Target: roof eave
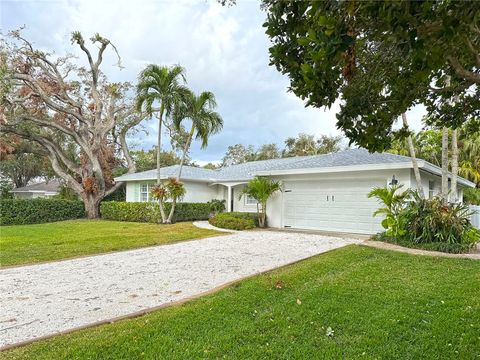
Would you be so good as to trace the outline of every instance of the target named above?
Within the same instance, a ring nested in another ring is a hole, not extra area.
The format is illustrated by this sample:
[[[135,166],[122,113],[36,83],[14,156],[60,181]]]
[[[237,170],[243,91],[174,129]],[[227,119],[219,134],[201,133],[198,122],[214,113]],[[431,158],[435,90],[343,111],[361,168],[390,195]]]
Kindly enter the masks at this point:
[[[427,162],[426,161],[422,167],[425,171],[441,176],[442,174],[442,169],[439,167],[430,163]],[[457,179],[458,183],[467,187],[472,187],[472,188],[476,187],[476,184],[458,175]],[[448,176],[451,177],[454,175],[450,172],[448,172]]]
[[[130,178],[123,178],[123,176],[121,176],[114,178],[115,183],[116,182],[122,182],[143,181],[155,181],[157,180],[156,176],[145,178],[136,177]],[[206,183],[213,181],[213,179],[201,179],[197,178],[181,177],[180,181],[186,180],[184,181],[199,182],[208,182]],[[163,180],[167,180],[167,179],[172,176],[161,176],[160,179]]]
[[[411,162],[402,162],[400,163],[393,163],[371,164],[354,165],[344,166],[323,167],[317,168],[303,168],[293,169],[273,170],[257,171],[254,175],[263,176],[288,175],[313,174],[323,173],[342,172],[361,171],[370,170],[403,169],[407,168],[412,168]],[[419,166],[422,167],[423,165],[423,161],[419,161]]]

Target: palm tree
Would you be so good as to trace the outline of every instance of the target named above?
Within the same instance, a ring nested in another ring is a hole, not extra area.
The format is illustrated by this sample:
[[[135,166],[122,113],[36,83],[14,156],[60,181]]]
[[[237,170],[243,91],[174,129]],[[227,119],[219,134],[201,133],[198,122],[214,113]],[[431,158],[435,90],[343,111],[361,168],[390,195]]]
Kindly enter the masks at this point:
[[[193,138],[196,132],[196,138],[202,142],[201,149],[205,148],[208,144],[209,137],[214,134],[219,133],[223,127],[223,121],[220,115],[214,111],[217,105],[213,92],[203,92],[197,97],[193,92],[189,91],[185,97],[183,102],[175,109],[173,118],[175,127],[178,129],[181,127],[181,123],[186,119],[191,120],[191,127],[186,140],[178,172],[177,180],[180,180],[182,171],[186,156],[189,150]],[[173,202],[169,215],[168,220],[173,218],[175,207],[175,202]]]
[[[381,188],[377,187],[372,189],[368,195],[368,198],[375,198],[385,206],[378,209],[374,212],[373,216],[382,215],[386,216],[381,223],[388,233],[394,236],[403,235],[401,229],[399,215],[406,203],[406,200],[412,196],[412,191],[408,190],[402,192],[398,192],[404,185],[395,185],[391,187]]]
[[[422,183],[421,178],[420,169],[419,171],[418,162],[416,156],[415,147],[413,141],[412,135],[410,133],[407,138],[407,141],[409,152],[411,159],[414,171],[414,174],[417,186],[418,193],[420,197],[420,198],[424,199],[425,197]],[[409,129],[406,113],[402,113],[402,119],[404,128],[407,130]]]
[[[178,175],[178,179],[180,179],[183,166],[193,138],[196,132],[196,139],[202,142],[201,148],[204,149],[208,144],[209,137],[220,132],[223,127],[223,121],[220,115],[216,112],[214,110],[217,106],[214,94],[206,91],[197,96],[191,91],[185,99],[185,100],[177,109],[174,116],[174,125],[178,128],[180,128],[182,122],[188,118],[191,122],[191,127],[183,151],[183,155],[181,159]]]
[[[266,227],[266,213],[267,201],[272,195],[274,193],[281,190],[281,184],[277,181],[272,180],[268,178],[262,177],[255,177],[254,179],[250,180],[246,187],[241,191],[240,195],[240,199],[245,195],[253,197],[257,202],[257,210],[259,222],[260,227]]]
[[[480,132],[473,133],[462,130],[461,137],[462,151],[460,152],[461,160],[460,164],[459,171],[462,176],[466,177],[476,183],[477,187],[480,187]]]
[[[183,68],[179,65],[175,65],[171,67],[150,64],[140,73],[137,88],[137,99],[136,104],[139,111],[144,110],[148,115],[152,116],[156,111],[158,118],[158,130],[156,162],[157,168],[157,186],[161,187],[160,171],[161,165],[160,161],[161,149],[162,124],[165,120],[164,115],[167,117],[171,115],[174,109],[182,102],[189,90],[184,84],[186,82]],[[162,199],[159,199],[160,210],[163,223],[168,222],[165,216],[164,208]],[[160,107],[154,107],[155,105]]]

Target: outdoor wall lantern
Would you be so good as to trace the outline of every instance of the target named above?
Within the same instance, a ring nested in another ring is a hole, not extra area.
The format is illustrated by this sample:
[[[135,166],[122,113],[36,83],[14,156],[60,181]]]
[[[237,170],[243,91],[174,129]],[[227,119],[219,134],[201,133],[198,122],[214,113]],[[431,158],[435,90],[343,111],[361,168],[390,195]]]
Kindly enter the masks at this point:
[[[393,175],[390,183],[388,184],[391,186],[393,186],[398,185],[398,181],[395,177],[395,175]]]

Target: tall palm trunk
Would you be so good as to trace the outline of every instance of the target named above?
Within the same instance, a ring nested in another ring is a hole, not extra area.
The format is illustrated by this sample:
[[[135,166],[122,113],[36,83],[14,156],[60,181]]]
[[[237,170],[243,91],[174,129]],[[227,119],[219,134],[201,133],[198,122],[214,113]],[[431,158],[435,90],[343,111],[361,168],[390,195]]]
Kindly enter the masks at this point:
[[[186,158],[186,154],[187,154],[190,147],[195,130],[195,127],[192,123],[191,131],[190,129],[189,135],[187,139],[184,147],[182,156],[179,168],[177,179],[180,180],[183,166]]]
[[[442,133],[442,168],[441,191],[441,197],[443,203],[447,203],[448,199],[448,128],[443,126]]]
[[[418,193],[421,199],[424,199],[425,197],[424,191],[421,179],[421,175],[420,172],[413,142],[413,138],[410,134],[407,139],[408,146],[414,172],[415,180],[416,180]],[[403,126],[408,130],[409,127],[408,124],[407,118],[405,113],[403,113],[402,116]]]
[[[452,129],[452,164],[451,169],[452,169],[451,192],[451,202],[456,203],[458,200],[457,186],[458,178],[458,152],[457,133],[457,129]]]
[[[192,123],[192,126],[185,144],[179,168],[177,179],[180,180],[181,175],[183,166],[185,161],[186,155],[189,149],[193,136],[195,129],[194,125]],[[167,221],[167,223],[171,223],[173,218],[174,213],[176,206],[177,199],[173,197],[172,202],[172,204]]]
[[[156,161],[157,169],[157,177],[156,181],[157,185],[161,185],[161,162],[160,158],[161,154],[161,145],[162,127],[164,108],[163,104],[162,104],[160,109],[159,118],[158,130],[157,145],[157,157]],[[159,206],[162,224],[166,222],[166,216],[163,201],[163,199],[159,199]]]

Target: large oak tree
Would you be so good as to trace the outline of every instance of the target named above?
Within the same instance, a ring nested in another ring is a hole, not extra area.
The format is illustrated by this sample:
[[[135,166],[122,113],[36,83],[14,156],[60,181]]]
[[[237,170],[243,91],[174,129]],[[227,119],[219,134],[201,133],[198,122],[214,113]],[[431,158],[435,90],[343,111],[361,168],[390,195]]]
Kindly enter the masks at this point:
[[[80,49],[81,59],[70,56],[56,56],[35,48],[32,43],[23,37],[20,31],[13,31],[1,44],[0,52],[1,60],[1,96],[0,131],[18,136],[39,146],[42,153],[48,157],[55,173],[83,200],[88,218],[95,218],[99,216],[99,204],[102,199],[115,191],[122,184],[114,184],[113,171],[120,167],[126,167],[129,173],[135,172],[135,164],[130,155],[126,139],[127,132],[142,120],[135,110],[132,102],[127,95],[130,88],[129,83],[109,82],[100,69],[107,48],[117,51],[109,40],[97,34],[90,39],[95,49],[90,49],[81,34],[77,32],[72,33],[71,42]],[[86,60],[86,67],[80,65],[82,60]]]

